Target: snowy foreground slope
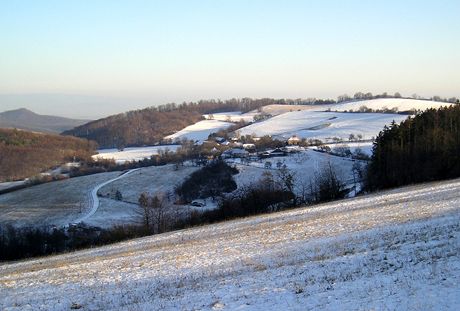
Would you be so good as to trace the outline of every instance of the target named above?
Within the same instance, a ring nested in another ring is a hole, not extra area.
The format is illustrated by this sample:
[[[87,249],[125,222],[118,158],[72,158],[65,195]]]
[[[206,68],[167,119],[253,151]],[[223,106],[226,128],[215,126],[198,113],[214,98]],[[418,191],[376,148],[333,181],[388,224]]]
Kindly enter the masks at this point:
[[[0,266],[0,310],[68,310],[74,302],[86,310],[307,310],[458,310],[460,306],[460,180],[415,186],[358,198],[274,214],[255,217],[145,238],[96,249]]]

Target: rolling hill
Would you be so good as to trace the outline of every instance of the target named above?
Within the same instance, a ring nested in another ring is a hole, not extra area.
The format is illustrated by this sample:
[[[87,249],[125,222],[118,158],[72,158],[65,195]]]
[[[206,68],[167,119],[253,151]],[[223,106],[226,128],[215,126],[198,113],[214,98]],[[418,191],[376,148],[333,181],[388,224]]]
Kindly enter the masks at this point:
[[[0,129],[0,182],[24,179],[40,173],[62,163],[89,159],[95,152],[96,143],[74,137],[67,137],[55,134],[40,133],[14,129]]]
[[[146,108],[138,110],[134,110],[93,121],[68,131],[63,132],[63,134],[75,136],[96,141],[101,148],[128,147],[136,147],[148,145],[155,145],[162,141],[166,136],[171,135],[179,131],[204,119],[203,114],[212,114],[227,111],[236,111],[247,112],[268,105],[283,102],[273,99],[233,99],[224,101],[216,100],[202,100],[195,102],[183,103],[179,105],[174,103]]]
[[[379,99],[345,102],[332,105],[325,105],[309,106],[310,109],[296,109],[294,106],[282,113],[263,121],[254,123],[239,129],[240,135],[254,135],[260,137],[266,135],[270,135],[282,140],[287,140],[292,134],[302,138],[311,139],[320,139],[327,142],[332,141],[334,137],[348,140],[350,134],[357,135],[362,135],[362,138],[368,140],[378,135],[385,125],[390,125],[393,121],[398,123],[406,119],[408,111],[423,111],[430,108],[437,108],[451,105],[450,103],[421,100],[398,98],[384,98]],[[372,111],[380,111],[377,113],[368,111],[360,113],[358,111],[363,106]],[[266,106],[263,110],[269,110],[271,106]],[[403,114],[396,112],[407,112]],[[390,113],[380,113],[386,111]]]
[[[37,114],[25,108],[7,111],[0,113],[0,128],[14,128],[32,131],[50,133],[60,133],[66,130],[68,130],[86,123],[90,120],[83,120],[73,119],[55,116]]]
[[[70,135],[95,141],[98,143],[100,148],[116,148],[128,146],[133,146],[154,145],[161,141],[167,135],[172,134],[187,126],[191,125],[199,121],[203,118],[200,113],[193,111],[184,111],[178,110],[160,111],[155,108],[147,108],[141,110],[131,111],[90,122],[67,131],[62,132],[65,135]]]

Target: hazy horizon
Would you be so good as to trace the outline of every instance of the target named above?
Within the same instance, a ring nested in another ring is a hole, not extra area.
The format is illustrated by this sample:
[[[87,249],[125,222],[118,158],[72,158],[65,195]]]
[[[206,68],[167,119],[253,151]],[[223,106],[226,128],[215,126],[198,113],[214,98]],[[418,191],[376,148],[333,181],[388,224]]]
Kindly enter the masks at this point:
[[[332,1],[234,1],[228,2],[206,1],[136,1],[112,1],[83,2],[79,1],[28,1],[0,3],[0,111],[25,107],[40,113],[82,118],[97,118],[114,113],[172,102],[251,97],[294,98],[335,98],[340,94],[357,92],[417,94],[425,96],[459,97],[460,73],[459,46],[460,2],[452,0],[436,1]]]
[[[202,98],[187,100],[167,100],[159,102],[148,98],[96,96],[69,94],[0,94],[1,112],[25,108],[41,115],[51,115],[77,119],[82,119],[93,120],[106,117],[114,114],[170,103],[195,102],[208,99],[225,100],[235,98],[245,98],[243,97],[213,98]],[[332,99],[336,100],[341,93],[336,96],[301,96],[281,97],[259,96],[250,98],[303,99],[314,97],[320,99]],[[432,95],[416,94],[422,98],[430,98]],[[403,97],[410,97],[414,94],[402,94]],[[354,92],[342,93],[353,96]],[[86,107],[82,110],[76,108],[79,106]],[[388,92],[390,96],[396,92]],[[377,92],[374,95],[380,94],[384,92]],[[366,93],[368,90],[362,90]]]

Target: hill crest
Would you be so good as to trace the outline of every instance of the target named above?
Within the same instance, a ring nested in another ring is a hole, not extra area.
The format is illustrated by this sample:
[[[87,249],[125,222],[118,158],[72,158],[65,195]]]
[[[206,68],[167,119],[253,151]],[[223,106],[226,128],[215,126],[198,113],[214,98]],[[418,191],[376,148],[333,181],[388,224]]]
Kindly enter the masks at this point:
[[[0,113],[0,128],[14,128],[32,131],[51,133],[60,133],[66,130],[79,126],[88,122],[88,120],[81,120],[49,115],[41,115],[25,108],[20,108],[18,109],[5,111]]]

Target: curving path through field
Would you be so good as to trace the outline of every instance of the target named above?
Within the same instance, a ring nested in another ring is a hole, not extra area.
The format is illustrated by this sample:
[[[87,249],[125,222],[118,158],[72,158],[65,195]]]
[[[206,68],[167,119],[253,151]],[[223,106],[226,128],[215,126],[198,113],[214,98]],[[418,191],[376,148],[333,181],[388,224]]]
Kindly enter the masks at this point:
[[[89,197],[89,203],[90,209],[87,213],[76,220],[75,219],[74,223],[78,223],[83,222],[87,220],[93,215],[94,215],[97,210],[99,206],[99,199],[97,195],[98,191],[103,187],[115,181],[125,177],[133,172],[134,172],[140,169],[141,168],[135,168],[137,169],[132,169],[127,171],[123,173],[117,177],[104,182],[95,186],[91,191]]]

